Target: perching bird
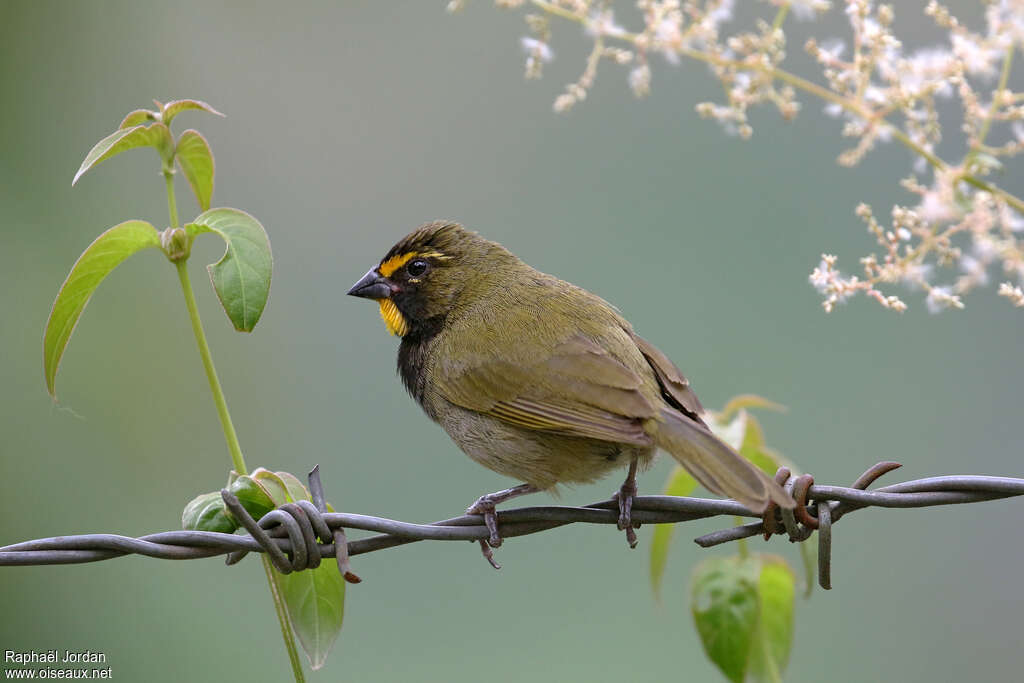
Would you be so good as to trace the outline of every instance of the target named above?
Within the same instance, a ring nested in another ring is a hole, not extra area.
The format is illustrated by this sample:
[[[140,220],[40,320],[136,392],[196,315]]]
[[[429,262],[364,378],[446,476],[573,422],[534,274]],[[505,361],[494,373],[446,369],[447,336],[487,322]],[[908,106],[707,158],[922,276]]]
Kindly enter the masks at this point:
[[[501,246],[448,221],[426,223],[393,246],[386,256],[349,290],[347,294],[378,301],[387,330],[401,338],[397,369],[409,393],[470,458],[495,471],[525,483],[480,497],[466,512],[484,515],[493,548],[501,544],[494,505],[517,496],[555,488],[558,484],[592,482],[616,468],[628,467],[628,475],[618,494],[620,529],[625,529],[631,546],[636,542],[630,517],[637,468],[649,465],[658,447],[668,452],[710,491],[733,498],[758,514],[772,501],[783,507],[794,507],[794,501],[779,485],[711,433],[701,416],[703,409],[682,373],[662,352],[637,335],[615,308],[594,294],[531,267]],[[486,556],[491,559],[486,543],[480,542]]]

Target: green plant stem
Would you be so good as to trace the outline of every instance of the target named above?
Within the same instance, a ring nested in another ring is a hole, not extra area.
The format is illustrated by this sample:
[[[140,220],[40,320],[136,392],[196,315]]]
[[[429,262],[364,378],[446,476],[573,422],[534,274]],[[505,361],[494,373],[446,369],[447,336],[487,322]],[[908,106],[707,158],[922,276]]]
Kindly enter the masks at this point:
[[[215,368],[199,315],[185,260],[180,260],[175,263],[191,321],[198,348],[224,433],[235,470],[240,474],[247,474],[247,469],[237,436]]]
[[[181,259],[175,263],[198,348],[235,470],[240,474],[247,474],[247,469],[238,439],[214,365],[199,314],[187,267],[187,259]],[[296,683],[305,683],[305,678],[283,597],[280,593],[272,565],[267,557],[263,554],[262,561],[284,642]],[[173,173],[165,173],[169,206],[172,227],[178,227],[177,211],[173,185]]]
[[[947,163],[915,142],[896,125],[886,120],[884,116],[872,111],[855,99],[843,96],[797,75],[756,61],[747,61],[727,58],[690,48],[680,48],[675,51],[680,55],[716,66],[757,72],[785,82],[796,88],[839,106],[843,109],[890,132],[895,139],[922,157],[940,172],[948,169]],[[1024,200],[997,186],[969,173],[964,173],[958,177],[970,185],[996,196],[1019,212],[1024,214]],[[545,0],[531,0],[532,4],[547,13],[581,24],[587,24],[588,17]],[[641,34],[622,32],[614,37],[634,44],[641,42]],[[1003,66],[1008,69],[1008,63]]]
[[[1003,62],[999,80],[993,95],[993,99],[988,112],[983,122],[981,130],[979,132],[977,142],[971,151],[969,158],[976,156],[983,144],[990,130],[993,119],[998,108],[999,96],[1006,88],[1011,70],[1013,55],[1016,48],[1016,44],[1011,44],[1006,53]]]
[[[175,196],[174,183],[174,177],[175,173],[173,169],[165,167],[163,171],[168,199],[168,205],[170,221],[170,227],[175,228],[179,227],[179,222]]]
[[[787,16],[790,9],[790,4],[786,3],[779,8],[772,25],[773,30],[777,30],[781,28]]]
[[[262,554],[261,559],[270,589],[283,638],[296,683],[305,683],[305,678],[295,641],[294,634],[285,607],[284,600],[277,582],[277,574],[266,554]]]

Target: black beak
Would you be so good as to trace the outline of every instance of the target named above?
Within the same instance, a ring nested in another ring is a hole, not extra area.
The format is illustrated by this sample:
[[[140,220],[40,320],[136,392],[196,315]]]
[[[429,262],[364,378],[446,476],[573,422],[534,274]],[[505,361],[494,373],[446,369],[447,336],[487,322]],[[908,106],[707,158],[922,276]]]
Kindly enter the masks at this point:
[[[389,282],[375,269],[371,269],[357,282],[348,290],[347,294],[353,296],[377,300],[388,299],[392,294],[392,288]]]

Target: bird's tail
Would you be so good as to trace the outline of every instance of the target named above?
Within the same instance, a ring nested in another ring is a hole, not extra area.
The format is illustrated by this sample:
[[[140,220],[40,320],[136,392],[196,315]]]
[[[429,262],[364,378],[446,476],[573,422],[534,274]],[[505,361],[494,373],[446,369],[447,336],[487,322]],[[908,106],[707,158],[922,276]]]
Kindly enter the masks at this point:
[[[705,426],[667,406],[662,409],[661,419],[658,423],[655,441],[658,446],[669,453],[706,488],[717,494],[735,499],[753,512],[762,513],[771,500],[783,508],[793,508],[796,502],[776,482],[718,438]]]

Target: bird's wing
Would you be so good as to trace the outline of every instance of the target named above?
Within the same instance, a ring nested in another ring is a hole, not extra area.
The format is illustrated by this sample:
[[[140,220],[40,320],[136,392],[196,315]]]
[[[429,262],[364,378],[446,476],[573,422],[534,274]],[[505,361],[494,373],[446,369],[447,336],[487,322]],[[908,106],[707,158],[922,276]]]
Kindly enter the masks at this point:
[[[683,411],[689,417],[703,423],[699,417],[704,411],[698,399],[689,386],[689,382],[678,368],[664,353],[642,338],[631,332],[632,338],[653,370],[664,395],[674,407]]]
[[[654,372],[667,404],[662,408],[657,437],[658,445],[675,457],[698,481],[711,491],[736,499],[753,511],[763,511],[770,500],[785,508],[792,508],[795,502],[779,485],[711,432],[701,418],[703,409],[682,373],[663,353],[644,339],[632,334],[633,339]]]
[[[436,389],[450,402],[522,427],[615,442],[649,445],[654,442],[642,427],[643,420],[656,416],[656,409],[642,391],[643,379],[596,343],[582,336],[576,336],[554,346],[551,352],[533,362],[507,361],[491,357],[481,358],[456,370],[442,373]]]

